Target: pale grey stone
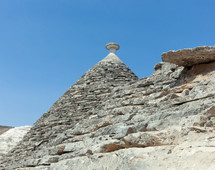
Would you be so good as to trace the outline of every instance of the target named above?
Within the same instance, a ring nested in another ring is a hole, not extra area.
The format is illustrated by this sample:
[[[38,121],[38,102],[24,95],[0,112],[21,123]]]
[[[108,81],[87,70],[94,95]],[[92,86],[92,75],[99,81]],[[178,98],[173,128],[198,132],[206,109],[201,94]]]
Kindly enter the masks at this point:
[[[215,119],[215,62],[210,62],[206,64],[197,64],[188,68],[167,62],[163,62],[156,64],[154,73],[149,77],[138,79],[120,59],[114,53],[107,56],[106,59],[98,63],[92,68],[64,93],[62,97],[39,119],[28,133],[18,145],[4,156],[0,161],[0,169],[8,170],[19,168],[34,169],[34,170],[42,168],[49,169],[66,169],[82,170],[91,169],[131,170],[154,169],[214,169],[215,149],[214,151],[215,137],[214,133]]]

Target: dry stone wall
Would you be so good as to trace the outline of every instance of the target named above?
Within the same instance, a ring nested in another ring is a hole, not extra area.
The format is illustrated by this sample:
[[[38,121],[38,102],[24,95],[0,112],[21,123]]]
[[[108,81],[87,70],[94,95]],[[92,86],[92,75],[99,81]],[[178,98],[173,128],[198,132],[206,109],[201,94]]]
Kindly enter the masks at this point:
[[[79,80],[36,122],[34,126],[24,138],[22,142],[18,145],[1,160],[1,169],[36,170],[82,170],[91,169],[102,170],[109,169],[113,170],[172,169],[214,169],[215,165],[214,161],[215,157],[215,137],[214,133],[215,129],[215,62],[211,61],[201,64],[197,64],[187,67],[180,66],[166,62],[162,62],[155,65],[155,72],[150,76],[139,80],[115,55],[110,55],[91,69]]]
[[[83,121],[87,120],[90,115],[97,111],[102,110],[101,103],[105,100],[105,96],[109,94],[114,87],[124,85],[124,84],[138,80],[137,75],[136,77],[132,71],[115,55],[109,54],[106,58],[98,63],[92,68],[84,75],[70,88],[67,91],[34,125],[27,135],[23,139],[22,143],[15,148],[7,155],[8,157],[3,164],[11,165],[9,169],[24,166],[36,166],[40,162],[41,165],[49,163],[43,162],[42,158],[49,155],[49,150],[44,148],[55,146],[68,138],[63,133],[68,129],[72,129],[78,124]],[[81,132],[77,131],[76,130],[75,134],[80,135]],[[53,158],[52,162],[56,161],[56,158]],[[17,157],[13,157],[13,155],[20,155]]]

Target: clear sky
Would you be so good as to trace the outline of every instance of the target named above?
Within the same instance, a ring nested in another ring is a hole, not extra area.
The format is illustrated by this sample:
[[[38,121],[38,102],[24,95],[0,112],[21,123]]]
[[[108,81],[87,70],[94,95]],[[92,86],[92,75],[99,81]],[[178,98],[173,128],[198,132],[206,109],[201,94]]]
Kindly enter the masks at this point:
[[[161,54],[167,51],[206,45],[215,45],[215,0],[0,0],[0,125],[20,126],[33,124],[65,91],[89,69],[109,53],[105,48],[105,44],[109,42],[117,42],[121,47],[117,54],[132,70],[139,78],[148,76],[153,72],[153,68],[155,64],[161,61]]]

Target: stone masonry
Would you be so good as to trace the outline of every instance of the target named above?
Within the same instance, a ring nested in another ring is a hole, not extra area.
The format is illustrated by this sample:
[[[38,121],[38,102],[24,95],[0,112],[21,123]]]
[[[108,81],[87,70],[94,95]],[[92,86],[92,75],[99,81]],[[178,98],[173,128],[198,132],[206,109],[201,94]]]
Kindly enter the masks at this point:
[[[14,169],[21,170],[103,170],[107,169],[114,170],[183,169],[214,169],[215,165],[214,161],[215,157],[215,137],[214,133],[215,129],[215,62],[211,59],[209,52],[203,53],[204,62],[195,62],[192,64],[181,66],[167,62],[163,62],[156,64],[154,73],[149,77],[138,79],[132,72],[115,54],[115,52],[119,46],[113,43],[106,47],[111,51],[109,55],[84,74],[81,78],[62,95],[59,99],[34,125],[19,144],[0,160],[0,169],[5,170],[10,170]],[[195,59],[195,55],[189,54],[187,58],[191,56]],[[186,58],[184,54],[182,57]]]

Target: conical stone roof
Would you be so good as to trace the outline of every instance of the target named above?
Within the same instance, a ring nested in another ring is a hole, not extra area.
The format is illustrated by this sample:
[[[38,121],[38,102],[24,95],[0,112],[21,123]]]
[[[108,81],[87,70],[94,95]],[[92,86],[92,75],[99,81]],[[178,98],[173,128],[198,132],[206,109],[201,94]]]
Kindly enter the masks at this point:
[[[0,161],[0,169],[9,170],[13,169],[20,170],[79,170],[94,169],[98,170],[109,169],[113,170],[148,169],[215,169],[214,129],[215,125],[215,62],[211,61],[201,64],[194,65],[188,68],[165,62],[162,62],[155,65],[155,72],[150,76],[138,80],[128,68],[116,57],[115,52],[119,47],[117,44],[111,43],[106,46],[111,52],[106,58],[97,64],[91,69],[66,92],[35,124],[31,131],[26,135],[21,143]],[[190,50],[196,53],[196,50]],[[130,80],[126,80],[130,76]]]
[[[5,158],[1,163],[2,169],[10,169],[20,167],[33,167],[39,165],[37,164],[44,165],[48,163],[42,161],[42,159],[49,156],[50,154],[47,148],[53,147],[59,144],[65,140],[69,138],[64,135],[62,136],[60,135],[68,129],[75,129],[76,124],[80,124],[86,121],[90,115],[97,114],[102,108],[101,102],[104,102],[109,93],[112,91],[113,87],[122,86],[127,83],[132,82],[138,80],[137,76],[118,58],[113,48],[108,55],[102,60],[89,70],[73,85],[65,92],[41,118],[37,121],[29,132],[24,138],[23,141],[10,152],[9,152]],[[76,134],[83,133],[78,131],[77,131]]]

